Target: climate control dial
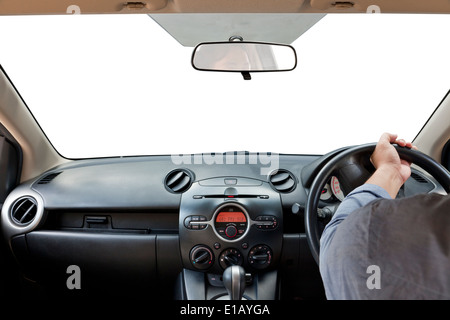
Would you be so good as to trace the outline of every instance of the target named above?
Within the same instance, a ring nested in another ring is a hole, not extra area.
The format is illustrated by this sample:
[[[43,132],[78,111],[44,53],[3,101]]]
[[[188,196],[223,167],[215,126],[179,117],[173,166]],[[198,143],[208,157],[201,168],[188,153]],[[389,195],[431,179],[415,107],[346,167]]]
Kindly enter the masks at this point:
[[[254,247],[249,251],[248,260],[249,264],[254,268],[260,270],[269,267],[272,261],[272,255],[273,257],[272,250],[266,245],[258,245]]]
[[[229,248],[229,249],[224,250],[221,254],[219,258],[219,263],[222,268],[225,269],[230,266],[237,265],[242,265],[243,263],[243,259],[242,255],[238,250],[233,248]]]
[[[192,265],[197,269],[201,270],[205,270],[212,266],[212,265],[214,261],[214,255],[211,249],[208,247],[204,245],[198,245],[191,249],[190,256],[190,260]]]

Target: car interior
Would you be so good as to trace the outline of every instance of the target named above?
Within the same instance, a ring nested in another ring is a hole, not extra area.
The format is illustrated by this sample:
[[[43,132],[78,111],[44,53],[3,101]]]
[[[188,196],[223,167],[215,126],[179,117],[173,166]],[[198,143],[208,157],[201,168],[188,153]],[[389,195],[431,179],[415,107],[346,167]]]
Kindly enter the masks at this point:
[[[44,119],[32,104],[32,94],[50,95],[58,90],[42,80],[32,84],[40,90],[29,95],[16,72],[0,55],[0,198],[1,211],[0,296],[27,299],[121,297],[161,300],[327,300],[318,265],[321,233],[346,195],[367,180],[375,170],[370,160],[377,138],[356,144],[322,145],[324,152],[303,151],[295,135],[296,126],[320,120],[299,119],[277,111],[278,106],[270,106],[274,113],[265,115],[266,123],[260,123],[261,130],[291,144],[299,144],[297,153],[258,149],[225,148],[218,151],[190,149],[189,142],[171,152],[68,156],[57,147]],[[235,104],[242,109],[258,106],[244,103],[245,89],[267,75],[273,77],[272,88],[296,71],[304,61],[301,50],[291,44],[299,37],[307,36],[329,15],[343,16],[380,14],[441,15],[449,21],[450,2],[446,0],[396,1],[265,0],[235,1],[163,0],[136,2],[109,0],[46,1],[2,0],[0,4],[0,22],[8,17],[87,16],[127,15],[144,17],[158,26],[175,47],[186,47],[192,55],[180,63],[211,83],[222,76],[237,84],[223,95],[235,96]],[[450,193],[450,99],[448,83],[441,84],[446,88],[418,121],[412,141],[418,150],[396,147],[401,157],[413,163],[411,176],[401,188],[398,198],[433,192],[444,194]],[[191,113],[183,113],[184,128],[175,135],[180,140],[195,126],[205,126],[205,133],[191,140],[203,140],[216,131],[229,132],[231,146],[239,140],[233,132],[252,122],[251,113],[226,115],[228,120],[213,128],[206,124],[227,113],[210,102],[210,118],[204,121],[191,100],[185,107]],[[179,121],[167,124],[151,138],[163,141],[167,131],[182,128]],[[283,134],[271,127],[273,122],[284,121],[281,128],[293,125],[293,134]],[[348,116],[340,120],[336,127],[346,127],[357,121]],[[160,78],[168,87],[177,74],[167,68],[168,78]],[[263,138],[258,133],[241,130],[255,143]],[[266,37],[252,37],[252,31],[269,28]],[[274,52],[290,59],[285,65],[277,64]],[[64,102],[58,106],[62,117],[76,117],[64,110]],[[116,64],[130,64],[131,68],[140,66],[124,57]],[[181,94],[173,84],[167,99]],[[159,92],[149,85],[148,94],[149,100]],[[132,123],[134,119],[124,108],[123,119]],[[89,125],[77,122],[76,131],[83,131]],[[92,114],[97,118],[99,135],[103,115]],[[147,122],[149,128],[162,120],[155,119]],[[380,122],[374,138],[384,131]],[[137,55],[143,64],[149,58]],[[117,126],[117,135],[126,129]],[[344,65],[349,62],[340,60],[335,63]],[[364,121],[371,122],[368,111]],[[87,92],[95,96],[97,88]],[[45,50],[36,46],[31,51]],[[141,36],[150,43],[151,37]]]

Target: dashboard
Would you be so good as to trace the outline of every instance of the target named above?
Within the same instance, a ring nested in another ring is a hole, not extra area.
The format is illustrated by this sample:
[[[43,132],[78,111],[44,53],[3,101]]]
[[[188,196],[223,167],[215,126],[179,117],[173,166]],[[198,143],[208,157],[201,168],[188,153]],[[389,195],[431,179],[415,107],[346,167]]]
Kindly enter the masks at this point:
[[[267,164],[252,162],[249,153],[243,162],[231,164],[175,164],[170,156],[159,156],[79,160],[56,167],[36,178],[21,184],[9,194],[2,208],[2,233],[25,279],[34,285],[43,286],[48,295],[101,294],[173,299],[175,291],[180,299],[185,299],[191,290],[185,286],[189,278],[206,282],[210,290],[204,294],[210,298],[218,295],[222,274],[226,268],[237,265],[243,267],[249,278],[261,288],[269,282],[273,288],[273,294],[266,296],[253,292],[246,297],[254,299],[295,299],[324,298],[324,293],[318,268],[311,255],[305,235],[304,218],[304,206],[311,181],[330,156],[290,155],[279,155],[279,170],[267,170]],[[348,191],[342,176],[337,172],[330,177],[321,194],[319,208],[337,206]],[[419,192],[430,192],[436,183],[420,171],[414,171],[415,178],[410,178],[401,191],[403,196]],[[83,289],[78,292],[67,290],[68,266],[78,266],[82,273]]]

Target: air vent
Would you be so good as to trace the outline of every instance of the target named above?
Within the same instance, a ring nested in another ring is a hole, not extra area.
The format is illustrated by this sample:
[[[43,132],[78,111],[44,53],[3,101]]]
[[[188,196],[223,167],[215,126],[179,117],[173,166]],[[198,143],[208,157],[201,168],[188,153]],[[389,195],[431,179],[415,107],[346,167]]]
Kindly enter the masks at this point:
[[[411,177],[415,180],[420,183],[428,183],[427,179],[426,179],[420,175],[414,172],[412,172],[411,175]]]
[[[269,176],[269,182],[273,188],[279,192],[286,193],[290,192],[294,190],[296,186],[296,181],[294,175],[290,172],[286,170],[281,169],[271,173]]]
[[[182,193],[189,189],[192,183],[193,179],[193,175],[189,170],[183,169],[177,169],[172,171],[166,176],[165,181],[165,185],[166,189],[173,193]]]
[[[38,181],[38,184],[46,184],[50,183],[53,179],[61,173],[62,172],[58,172],[54,173],[51,173],[45,176]]]
[[[19,199],[12,205],[11,212],[11,217],[14,222],[19,225],[23,226],[28,224],[32,222],[35,217],[37,213],[37,203],[35,199],[31,197],[27,196]]]

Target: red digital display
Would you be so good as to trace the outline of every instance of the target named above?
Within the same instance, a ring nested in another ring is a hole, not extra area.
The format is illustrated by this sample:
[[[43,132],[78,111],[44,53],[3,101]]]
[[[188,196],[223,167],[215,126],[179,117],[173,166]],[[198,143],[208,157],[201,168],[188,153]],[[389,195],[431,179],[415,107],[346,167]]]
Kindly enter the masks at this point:
[[[246,218],[243,212],[230,212],[224,211],[219,213],[216,219],[216,222],[221,223],[228,223],[232,222],[237,223],[242,222],[246,222]]]

